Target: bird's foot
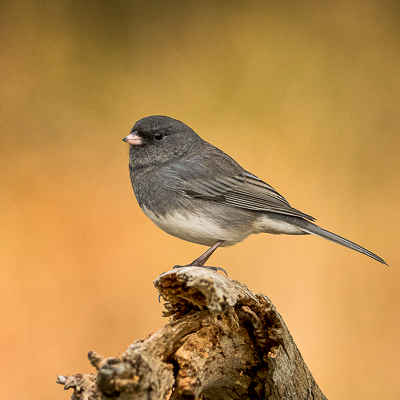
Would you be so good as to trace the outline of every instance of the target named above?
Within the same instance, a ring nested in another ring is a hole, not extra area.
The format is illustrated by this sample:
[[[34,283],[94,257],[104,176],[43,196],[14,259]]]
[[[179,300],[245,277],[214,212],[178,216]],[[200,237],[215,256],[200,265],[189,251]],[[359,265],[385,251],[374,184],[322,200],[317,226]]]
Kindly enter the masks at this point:
[[[184,266],[176,265],[173,268],[173,269],[185,267],[198,267],[207,268],[212,270],[216,272],[218,271],[222,271],[226,276],[228,276],[227,272],[223,269],[219,267],[211,267],[203,265],[208,261],[209,258],[214,252],[224,241],[222,240],[218,240],[218,241],[199,257],[189,264]]]

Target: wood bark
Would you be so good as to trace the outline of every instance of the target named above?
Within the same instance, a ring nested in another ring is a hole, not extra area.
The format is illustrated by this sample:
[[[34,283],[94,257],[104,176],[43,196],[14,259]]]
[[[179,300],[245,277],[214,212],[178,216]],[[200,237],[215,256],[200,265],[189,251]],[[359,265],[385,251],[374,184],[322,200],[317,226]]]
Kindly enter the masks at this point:
[[[185,267],[166,272],[153,282],[164,302],[165,314],[171,321],[153,334],[134,342],[121,356],[105,358],[94,352],[89,352],[89,360],[98,372],[94,374],[77,374],[67,377],[58,375],[58,383],[63,384],[65,389],[74,388],[72,400],[115,399],[123,400],[190,399],[224,400],[237,399],[326,399],[313,378],[283,320],[268,297],[262,294],[254,294],[244,285],[209,269],[194,267]]]

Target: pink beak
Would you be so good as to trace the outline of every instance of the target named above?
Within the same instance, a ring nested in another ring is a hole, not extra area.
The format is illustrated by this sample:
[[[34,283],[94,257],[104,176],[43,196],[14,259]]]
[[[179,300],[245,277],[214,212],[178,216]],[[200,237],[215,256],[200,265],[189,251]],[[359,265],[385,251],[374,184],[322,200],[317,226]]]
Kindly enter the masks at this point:
[[[141,145],[143,142],[142,138],[139,136],[138,135],[136,131],[133,132],[121,140],[128,143],[131,145]]]

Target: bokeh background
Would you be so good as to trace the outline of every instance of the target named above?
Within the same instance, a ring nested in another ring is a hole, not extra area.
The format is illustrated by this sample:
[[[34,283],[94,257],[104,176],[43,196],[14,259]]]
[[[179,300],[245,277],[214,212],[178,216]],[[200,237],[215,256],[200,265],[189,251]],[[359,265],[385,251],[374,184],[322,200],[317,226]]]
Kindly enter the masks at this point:
[[[148,115],[163,114],[183,120],[206,140],[221,148],[284,195],[293,206],[318,218],[320,225],[357,242],[385,258],[389,268],[355,252],[315,237],[257,235],[235,246],[217,251],[211,260],[254,291],[269,295],[283,316],[305,360],[325,395],[331,399],[398,399],[400,388],[399,200],[400,196],[400,4],[397,0],[333,1],[204,1],[200,2],[152,1],[1,0],[0,11],[0,125],[0,398],[19,400],[30,398],[69,399],[72,393],[55,384],[56,375],[93,371],[87,360],[87,351],[94,350],[106,356],[115,356],[133,342],[165,324],[152,282],[159,273],[196,258],[206,248],[174,239],[156,228],[140,211],[130,185],[127,162],[128,146],[121,141],[136,120]]]

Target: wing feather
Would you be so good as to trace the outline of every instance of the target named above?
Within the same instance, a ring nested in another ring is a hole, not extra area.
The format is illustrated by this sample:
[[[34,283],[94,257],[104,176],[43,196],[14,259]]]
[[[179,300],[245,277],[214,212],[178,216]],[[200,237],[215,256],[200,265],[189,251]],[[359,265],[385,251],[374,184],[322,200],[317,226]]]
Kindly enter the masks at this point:
[[[198,173],[196,179],[182,180],[182,189],[186,196],[209,201],[222,202],[239,208],[263,212],[268,212],[299,217],[312,221],[316,220],[311,216],[306,214],[290,206],[286,199],[282,196],[272,187],[254,175],[246,171],[242,170],[237,175],[229,177],[214,177],[210,179],[206,174]]]

